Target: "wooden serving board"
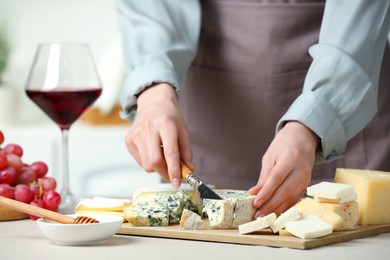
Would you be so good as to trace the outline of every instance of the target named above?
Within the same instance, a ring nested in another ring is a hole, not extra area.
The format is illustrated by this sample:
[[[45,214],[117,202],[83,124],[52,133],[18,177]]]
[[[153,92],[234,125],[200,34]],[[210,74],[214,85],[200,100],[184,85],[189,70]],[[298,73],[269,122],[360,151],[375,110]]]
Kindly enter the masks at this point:
[[[16,220],[25,219],[29,217],[28,214],[23,213],[6,208],[7,207],[0,206],[0,221]]]
[[[359,238],[367,237],[389,232],[390,232],[390,224],[383,225],[359,226],[358,230],[350,231],[335,232],[325,237],[313,239],[302,239],[292,236],[281,236],[272,233],[271,229],[266,229],[263,231],[245,235],[239,235],[238,230],[184,230],[179,227],[179,225],[172,225],[165,227],[136,227],[129,223],[124,223],[116,234],[167,238],[184,239],[191,240],[228,243],[237,244],[255,245],[277,247],[284,247],[300,249],[308,249],[347,241]]]

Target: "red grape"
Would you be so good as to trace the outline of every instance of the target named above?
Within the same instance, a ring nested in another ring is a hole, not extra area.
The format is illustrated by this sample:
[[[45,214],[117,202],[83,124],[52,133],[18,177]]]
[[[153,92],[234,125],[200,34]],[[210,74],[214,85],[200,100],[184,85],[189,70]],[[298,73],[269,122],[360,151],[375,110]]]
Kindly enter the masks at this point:
[[[19,174],[23,169],[23,163],[20,157],[16,155],[12,154],[8,154],[7,157],[7,161],[8,165],[13,167]]]
[[[38,180],[42,186],[43,191],[55,190],[57,184],[55,179],[52,177],[45,177],[38,179]]]
[[[19,145],[15,144],[8,144],[4,147],[4,151],[8,154],[13,154],[19,156],[17,157],[22,157],[23,153],[23,149]]]
[[[34,182],[36,180],[36,176],[34,172],[29,168],[27,168],[23,170],[22,173],[20,173],[16,181],[17,184],[28,184]]]
[[[4,136],[1,130],[0,132],[0,146],[4,141]]]
[[[44,162],[38,161],[30,165],[29,168],[34,171],[37,178],[41,178],[45,176],[48,171],[48,167]]]
[[[43,195],[42,200],[44,204],[44,207],[49,210],[56,211],[58,210],[58,207],[61,201],[61,197],[60,194],[53,190],[48,190],[50,191],[46,191]]]
[[[42,200],[36,200],[38,199],[32,201],[28,204],[41,208],[44,208],[44,204]],[[38,219],[39,217],[33,215],[29,215],[30,218],[34,220]]]
[[[0,183],[5,183],[10,184],[14,183],[18,176],[16,170],[12,166],[8,166],[8,167],[1,169],[0,170]]]
[[[27,185],[23,184],[19,184],[15,186],[14,195],[14,199],[25,203],[30,203],[34,198],[34,194]]]
[[[9,185],[10,184],[3,183],[1,184],[0,185],[0,195],[8,198],[13,199],[14,193],[14,188]]]
[[[1,169],[7,166],[7,157],[6,153],[0,150],[0,169]]]
[[[42,192],[41,189],[41,185],[39,183],[33,182],[35,183],[31,183],[29,186],[30,190],[34,193],[35,198],[40,198],[41,192]]]

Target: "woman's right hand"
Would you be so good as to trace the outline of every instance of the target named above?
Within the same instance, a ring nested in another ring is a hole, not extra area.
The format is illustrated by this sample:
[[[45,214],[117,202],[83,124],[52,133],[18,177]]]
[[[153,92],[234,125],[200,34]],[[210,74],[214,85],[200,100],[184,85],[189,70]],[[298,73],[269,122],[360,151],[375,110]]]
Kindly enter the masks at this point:
[[[194,170],[192,163],[192,155],[187,128],[179,110],[175,91],[173,87],[164,83],[160,83],[148,88],[140,94],[137,100],[137,115],[130,129],[125,138],[126,147],[129,152],[146,172],[158,172],[163,179],[169,179],[173,187],[177,188],[181,185],[180,159],[192,170]]]

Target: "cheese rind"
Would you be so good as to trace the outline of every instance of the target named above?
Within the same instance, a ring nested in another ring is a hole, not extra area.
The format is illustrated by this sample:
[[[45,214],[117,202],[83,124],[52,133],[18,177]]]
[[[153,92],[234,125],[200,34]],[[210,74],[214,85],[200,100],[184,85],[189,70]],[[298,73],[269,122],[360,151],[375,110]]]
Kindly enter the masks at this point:
[[[328,208],[333,212],[337,214],[342,218],[342,222],[337,226],[335,227],[334,231],[341,231],[354,230],[358,228],[359,210],[358,203],[355,201],[351,202],[339,204],[329,203],[322,203],[320,204]]]
[[[274,222],[270,224],[270,226],[273,232],[276,233],[283,229],[285,226],[287,222],[296,220],[300,218],[301,217],[301,213],[298,210],[298,209],[293,206],[279,216]]]
[[[269,227],[271,223],[273,223],[276,219],[276,215],[275,213],[271,213],[271,214],[265,216],[261,218],[257,218],[256,220],[243,224],[242,224],[238,226],[239,232],[239,234],[246,234],[261,230],[262,229]]]
[[[335,176],[335,182],[347,184],[354,186],[354,188],[358,195],[357,201],[359,205],[359,223],[364,225],[377,224],[390,224],[390,172],[351,169],[337,168]]]
[[[331,234],[333,227],[328,223],[321,218],[315,215],[306,215],[300,219],[286,223],[285,229],[290,233],[300,238],[305,239],[322,237]]]
[[[310,196],[314,196],[323,198],[328,199],[340,199],[340,198],[348,196],[354,192],[354,187],[350,185],[338,183],[328,182],[322,182],[317,184],[307,187],[307,195]]]
[[[304,198],[293,207],[296,207],[300,213],[304,216],[311,215],[316,215],[321,218],[328,223],[333,226],[333,229],[336,229],[343,221],[341,217],[337,214],[333,212],[329,209],[320,203],[310,198]]]

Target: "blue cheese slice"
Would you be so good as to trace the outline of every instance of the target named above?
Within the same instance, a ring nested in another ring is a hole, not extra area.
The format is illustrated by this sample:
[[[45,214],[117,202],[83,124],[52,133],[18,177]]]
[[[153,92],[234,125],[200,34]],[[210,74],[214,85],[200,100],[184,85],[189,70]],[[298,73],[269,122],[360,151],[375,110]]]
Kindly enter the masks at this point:
[[[233,199],[221,200],[203,199],[204,207],[202,211],[206,213],[210,223],[210,227],[213,229],[227,229],[231,228],[233,221],[234,207],[237,199]]]
[[[182,229],[193,230],[198,230],[205,229],[205,227],[202,219],[201,216],[187,209],[184,209],[180,220],[180,226]]]
[[[135,198],[134,203],[138,203],[142,202],[146,203],[151,202],[164,206],[167,206],[169,210],[169,223],[174,224],[179,223],[182,212],[184,208],[197,210],[197,209],[192,202],[191,196],[190,196],[183,191],[179,190],[175,192],[156,192],[144,193],[140,194]]]
[[[137,226],[169,226],[169,210],[167,206],[168,205],[164,205],[149,201],[143,201],[145,202],[131,203],[125,203],[123,210],[125,217],[132,225]]]
[[[216,193],[224,199],[222,200],[214,200],[206,199],[203,201],[204,207],[203,212],[205,212],[208,217],[210,221],[210,227],[214,229],[236,229],[240,225],[249,222],[253,220],[253,216],[256,210],[253,206],[253,200],[255,196],[249,195],[247,191],[239,190],[215,190]]]

